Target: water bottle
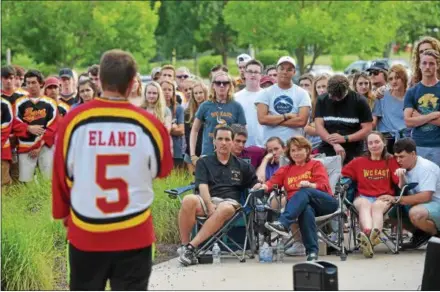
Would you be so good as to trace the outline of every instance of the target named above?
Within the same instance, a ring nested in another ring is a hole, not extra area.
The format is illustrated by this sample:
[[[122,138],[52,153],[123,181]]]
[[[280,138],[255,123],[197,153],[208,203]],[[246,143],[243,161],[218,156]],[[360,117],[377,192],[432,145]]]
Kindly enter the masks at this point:
[[[260,250],[259,259],[259,261],[263,263],[268,262],[272,262],[273,253],[272,249],[268,244],[266,241]]]
[[[278,242],[276,248],[276,262],[281,263],[283,262],[284,256],[284,244],[282,240],[278,240]]]
[[[218,244],[219,243],[215,243],[212,249],[213,264],[220,264],[221,260],[220,261],[221,254],[221,250]]]

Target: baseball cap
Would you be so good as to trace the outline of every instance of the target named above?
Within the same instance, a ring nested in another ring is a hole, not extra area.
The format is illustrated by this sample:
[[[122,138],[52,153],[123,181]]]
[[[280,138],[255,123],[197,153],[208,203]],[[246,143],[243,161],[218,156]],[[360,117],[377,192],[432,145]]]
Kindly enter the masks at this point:
[[[154,78],[154,76],[158,73],[160,73],[161,69],[161,67],[156,67],[152,69],[151,73],[151,77]]]
[[[294,59],[292,57],[288,56],[284,56],[280,58],[277,63],[277,68],[280,64],[284,63],[288,63],[292,64],[296,69],[296,63]]]
[[[73,71],[69,68],[64,68],[59,71],[59,76],[60,78],[63,77],[73,78],[74,76]]]
[[[387,71],[389,70],[389,66],[387,62],[382,60],[377,60],[379,61],[373,61],[370,66],[366,71],[378,70],[379,71]]]
[[[47,86],[55,85],[59,87],[60,83],[59,79],[57,77],[53,76],[51,77],[49,77],[45,80],[44,87],[45,88],[49,87]]]
[[[251,60],[253,58],[247,54],[241,54],[237,57],[236,62],[238,66],[239,64],[239,63],[243,62],[247,62]]]
[[[263,76],[260,81],[260,85],[261,85],[268,82],[272,83],[272,85],[276,83],[276,81],[273,77],[269,76],[265,75],[267,76]]]

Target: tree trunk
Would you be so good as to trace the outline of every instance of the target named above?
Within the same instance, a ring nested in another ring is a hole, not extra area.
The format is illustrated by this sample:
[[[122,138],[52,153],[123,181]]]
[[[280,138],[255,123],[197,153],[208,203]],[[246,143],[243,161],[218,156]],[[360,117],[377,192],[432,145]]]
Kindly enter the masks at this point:
[[[300,74],[301,75],[302,75],[304,71],[305,55],[305,50],[304,46],[301,46],[297,48],[296,47],[295,51],[297,66],[296,70],[298,70]]]
[[[383,54],[383,58],[390,58],[392,46],[393,43],[389,42],[391,43],[386,44]]]

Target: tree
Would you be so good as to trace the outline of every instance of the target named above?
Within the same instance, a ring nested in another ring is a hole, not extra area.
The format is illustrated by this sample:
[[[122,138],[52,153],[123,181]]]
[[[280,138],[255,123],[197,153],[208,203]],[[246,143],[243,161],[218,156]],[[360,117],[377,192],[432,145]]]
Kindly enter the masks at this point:
[[[72,66],[80,64],[96,63],[103,52],[108,49],[119,48],[127,50],[138,56],[149,60],[155,53],[155,44],[154,33],[158,20],[157,12],[159,4],[152,8],[147,2],[124,2],[78,1],[64,2],[60,1],[22,2],[4,2],[6,21],[2,27],[2,35],[6,43],[2,42],[2,49],[6,46],[11,47],[14,53],[24,53],[31,56],[35,61],[60,66]]]
[[[396,18],[396,3],[392,2],[358,1],[354,2],[336,1],[285,1],[274,4],[269,2],[252,1],[246,2],[233,2],[227,4],[224,11],[225,22],[238,32],[238,44],[251,43],[260,48],[266,49],[271,48],[287,49],[296,55],[298,69],[303,73],[307,65],[311,67],[319,56],[323,54],[329,54],[338,55],[350,53],[366,56],[378,53],[382,53],[386,45],[393,39],[399,22]],[[307,51],[311,51],[312,59],[310,65],[304,62]],[[384,10],[388,13],[377,13]]]

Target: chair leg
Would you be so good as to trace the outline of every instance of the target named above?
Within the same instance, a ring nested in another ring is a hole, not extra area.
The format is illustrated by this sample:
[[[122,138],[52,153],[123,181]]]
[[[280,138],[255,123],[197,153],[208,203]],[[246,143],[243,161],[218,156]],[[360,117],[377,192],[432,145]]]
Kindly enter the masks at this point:
[[[402,242],[401,243],[402,231],[402,213],[401,206],[397,206],[397,226],[396,243],[395,252],[396,254],[399,253],[400,246]]]

